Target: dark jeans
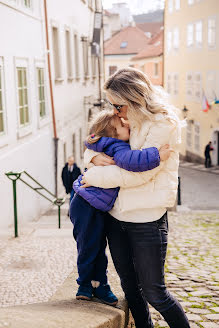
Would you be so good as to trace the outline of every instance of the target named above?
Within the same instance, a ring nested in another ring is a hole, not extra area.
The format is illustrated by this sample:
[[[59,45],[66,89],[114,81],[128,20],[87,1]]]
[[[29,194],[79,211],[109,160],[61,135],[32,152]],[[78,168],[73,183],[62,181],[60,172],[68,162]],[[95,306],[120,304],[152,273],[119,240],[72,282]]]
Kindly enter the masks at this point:
[[[109,213],[106,219],[107,230],[107,236],[113,261],[118,274],[121,280],[121,284],[127,300],[135,322],[136,328],[150,328],[154,327],[151,318],[148,307],[149,302],[156,310],[160,312],[171,328],[189,328],[189,322],[182,308],[179,303],[168,291],[165,285],[164,276],[164,266],[167,248],[168,228],[167,213],[159,220],[147,223],[132,223],[115,220]]]
[[[210,154],[209,156],[205,156],[205,167],[207,168],[211,167],[211,159]]]
[[[74,226],[73,231],[73,235],[77,243],[78,256],[77,261],[78,272],[79,276],[77,280],[79,285],[83,285],[90,286],[92,280],[98,281],[102,284],[107,284],[107,269],[108,261],[105,252],[107,241],[106,243],[105,220],[105,214],[91,206],[90,204],[77,194],[76,194],[72,200],[70,206],[70,218]]]

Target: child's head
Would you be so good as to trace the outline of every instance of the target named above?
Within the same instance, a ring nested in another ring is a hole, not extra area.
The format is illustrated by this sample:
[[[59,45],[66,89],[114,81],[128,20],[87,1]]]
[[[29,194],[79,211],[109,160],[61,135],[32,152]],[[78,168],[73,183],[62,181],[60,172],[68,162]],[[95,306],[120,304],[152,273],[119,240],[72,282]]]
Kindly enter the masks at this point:
[[[103,110],[96,115],[94,117],[90,122],[89,133],[90,134],[87,138],[87,142],[90,143],[94,143],[98,141],[101,137],[110,137],[119,139],[124,141],[128,141],[129,139],[129,128],[123,124],[119,117],[118,117],[111,111],[107,110]]]

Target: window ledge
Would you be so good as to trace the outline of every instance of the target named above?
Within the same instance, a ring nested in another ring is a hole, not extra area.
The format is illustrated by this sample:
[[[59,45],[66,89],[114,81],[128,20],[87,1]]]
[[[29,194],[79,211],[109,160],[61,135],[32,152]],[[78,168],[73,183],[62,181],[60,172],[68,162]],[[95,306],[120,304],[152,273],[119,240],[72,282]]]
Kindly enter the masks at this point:
[[[39,129],[51,124],[51,120],[49,116],[47,114],[45,117],[41,118],[40,116],[39,121],[38,127]]]
[[[28,135],[32,134],[32,126],[28,125],[29,126],[19,127],[19,128],[17,132],[17,134],[18,138],[22,138],[27,136]]]
[[[73,81],[74,79],[74,77],[72,76],[68,76],[67,79],[69,82]]]
[[[62,78],[55,78],[55,82],[60,83],[64,81],[64,79]]]

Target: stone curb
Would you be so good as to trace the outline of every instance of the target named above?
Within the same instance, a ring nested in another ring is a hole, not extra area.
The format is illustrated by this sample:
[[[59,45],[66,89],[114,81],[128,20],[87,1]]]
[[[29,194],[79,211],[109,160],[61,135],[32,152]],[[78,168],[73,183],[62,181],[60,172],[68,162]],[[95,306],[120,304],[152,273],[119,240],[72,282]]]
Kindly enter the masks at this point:
[[[77,301],[75,298],[75,290],[78,286],[73,286],[73,282],[76,276],[76,272],[73,272],[65,281],[61,287],[57,291],[48,302],[28,305],[3,308],[0,309],[0,328],[82,328],[124,328],[127,326],[128,318],[128,310],[127,303],[121,296],[116,308],[101,303],[97,300],[89,301]]]

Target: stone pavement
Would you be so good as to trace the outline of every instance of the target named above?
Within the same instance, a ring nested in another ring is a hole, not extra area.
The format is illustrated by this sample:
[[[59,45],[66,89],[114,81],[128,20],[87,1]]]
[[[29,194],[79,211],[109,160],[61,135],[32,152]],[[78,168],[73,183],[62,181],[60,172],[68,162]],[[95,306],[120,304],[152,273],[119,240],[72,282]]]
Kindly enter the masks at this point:
[[[209,168],[205,168],[204,164],[195,163],[191,162],[183,161],[181,159],[180,164],[181,165],[179,166],[188,168],[192,169],[197,170],[204,172],[210,173],[217,174],[219,175],[219,166],[213,166]]]
[[[76,247],[72,237],[72,226],[67,217],[62,219],[62,230],[57,229],[57,218],[52,210],[48,215],[42,216],[40,220],[28,224],[24,227],[20,227],[20,237],[15,239],[1,232],[0,237],[0,305],[0,328],[11,327],[8,323],[6,313],[10,313],[10,306],[17,305],[47,302],[72,271],[76,269]],[[217,250],[217,238],[219,218],[219,213],[187,212],[174,213],[172,211],[169,215],[170,234],[166,268],[166,279],[170,292],[176,296],[186,311],[191,323],[191,328],[214,328],[219,327],[219,296]],[[113,289],[122,297],[119,281],[110,261],[109,279]],[[168,327],[156,311],[151,309],[152,315],[156,328]],[[72,301],[76,288],[76,283],[72,280]],[[97,306],[93,301],[90,305],[89,312],[92,312],[92,303],[95,312]],[[129,327],[135,327],[130,320]],[[111,309],[103,305],[104,309]]]

